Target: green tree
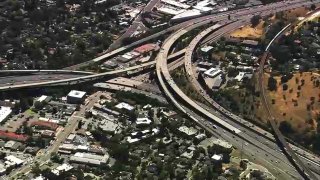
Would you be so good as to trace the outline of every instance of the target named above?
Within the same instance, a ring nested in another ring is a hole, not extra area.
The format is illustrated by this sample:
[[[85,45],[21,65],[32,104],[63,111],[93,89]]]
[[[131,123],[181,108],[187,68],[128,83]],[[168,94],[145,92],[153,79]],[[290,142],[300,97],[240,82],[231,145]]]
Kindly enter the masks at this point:
[[[31,170],[31,171],[35,176],[39,176],[41,174],[41,170],[38,163],[35,163]]]
[[[260,15],[254,15],[251,19],[251,23],[252,27],[255,27],[259,24],[261,17]]]
[[[274,91],[277,90],[277,83],[276,78],[275,80],[273,76],[270,76],[268,80],[268,88],[270,91]]]
[[[279,126],[279,130],[283,133],[286,134],[290,134],[294,132],[294,131],[291,124],[289,122],[285,121],[281,121]]]
[[[114,144],[111,148],[111,155],[118,160],[122,162],[127,162],[129,158],[129,150],[128,145],[124,144]]]

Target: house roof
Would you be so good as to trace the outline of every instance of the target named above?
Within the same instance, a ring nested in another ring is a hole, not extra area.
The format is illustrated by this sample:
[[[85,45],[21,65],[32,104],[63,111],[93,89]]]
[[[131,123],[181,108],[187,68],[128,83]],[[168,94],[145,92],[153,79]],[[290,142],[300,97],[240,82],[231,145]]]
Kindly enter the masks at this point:
[[[135,51],[141,54],[146,53],[155,49],[156,49],[157,45],[155,44],[145,44],[141,46],[134,49],[134,51]]]
[[[30,124],[30,126],[38,126],[47,128],[52,130],[56,130],[58,127],[59,126],[55,123],[46,121],[42,121],[38,120],[39,121],[32,121]]]
[[[26,141],[29,137],[30,136],[18,134],[11,132],[7,132],[0,130],[0,138],[6,138],[12,140],[22,141]]]

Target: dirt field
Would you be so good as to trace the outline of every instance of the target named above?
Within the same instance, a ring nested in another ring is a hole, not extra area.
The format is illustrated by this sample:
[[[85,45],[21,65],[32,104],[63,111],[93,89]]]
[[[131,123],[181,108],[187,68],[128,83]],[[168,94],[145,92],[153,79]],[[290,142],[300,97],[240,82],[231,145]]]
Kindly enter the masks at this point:
[[[259,39],[263,36],[264,32],[263,24],[266,22],[262,21],[258,24],[258,26],[254,28],[249,25],[248,25],[236,30],[230,34],[231,37],[238,38],[243,38],[255,40]],[[290,23],[291,22],[295,20],[299,17],[303,17],[310,12],[310,7],[300,7],[302,8],[297,8],[283,13],[283,18],[287,19]],[[274,15],[269,19],[271,21],[269,22],[274,22],[276,20]],[[318,4],[317,7],[319,6]]]
[[[230,34],[231,37],[238,38],[245,38],[255,40],[261,38],[264,32],[264,28],[263,27],[264,21],[261,21],[257,26],[253,28],[251,25],[247,25],[241,28],[234,31]]]
[[[310,79],[320,78],[320,75],[316,73],[311,74],[310,72],[306,72],[301,74],[297,72],[287,83],[289,89],[283,92],[283,87],[280,83],[280,77],[274,77],[278,82],[278,87],[276,92],[267,91],[268,93],[269,102],[276,118],[278,122],[285,120],[291,123],[299,132],[303,132],[307,128],[315,128],[316,126],[315,118],[320,114],[320,87],[314,87],[313,81]],[[262,104],[257,111],[257,116],[266,121],[266,114],[263,109]],[[267,85],[269,75],[266,75],[264,80],[265,84],[265,88]],[[301,80],[305,81],[304,85],[301,86]],[[315,97],[313,103],[312,102],[311,97]],[[272,104],[272,99],[274,99],[276,103]],[[302,90],[298,90],[298,86],[300,86]],[[310,110],[306,109],[309,105]],[[300,94],[298,98],[298,91]]]
[[[309,7],[300,7],[302,8],[298,8],[288,11],[287,10],[284,14],[284,18],[288,20],[292,20],[297,18],[300,17],[304,17],[307,13],[311,12],[310,11]]]

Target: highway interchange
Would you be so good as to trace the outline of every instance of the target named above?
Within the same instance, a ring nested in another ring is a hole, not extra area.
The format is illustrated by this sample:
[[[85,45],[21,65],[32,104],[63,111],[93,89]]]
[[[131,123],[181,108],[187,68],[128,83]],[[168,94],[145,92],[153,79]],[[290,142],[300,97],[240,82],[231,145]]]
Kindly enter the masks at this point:
[[[196,104],[181,91],[175,83],[170,75],[169,71],[167,67],[167,58],[169,51],[172,47],[175,41],[185,33],[188,32],[187,27],[180,30],[173,34],[167,39],[162,48],[158,56],[157,63],[157,76],[161,86],[165,93],[176,106],[184,112],[186,112],[179,104],[171,93],[166,85],[166,82],[170,87],[170,89],[174,91],[174,94],[178,95],[182,100],[190,106],[197,111],[201,112],[202,115],[207,117],[221,125],[231,131],[241,136],[241,131],[236,129],[232,126],[224,121],[221,122],[221,119],[215,116],[210,114],[210,112],[200,106]],[[268,149],[267,153],[270,153],[270,155],[277,156],[277,158],[286,160],[286,158],[278,147],[274,143],[267,142],[266,145],[260,141],[255,141],[254,138],[242,136],[244,137],[241,137],[251,143],[255,146],[261,148],[261,150],[266,150]],[[298,166],[298,170],[301,170],[303,178],[318,179],[318,175],[314,175],[303,163],[300,162],[295,164]],[[186,66],[186,71],[190,74],[193,70],[189,68],[191,67],[192,69],[190,61],[189,64],[190,67]],[[309,162],[309,167],[315,172],[317,172],[318,164],[314,169]],[[205,126],[207,122],[203,122],[198,120],[194,120],[203,126]],[[226,28],[221,34],[230,30],[232,30],[233,26]],[[198,42],[198,38],[200,39],[206,35],[206,33],[200,37],[196,37],[194,42]],[[188,57],[187,53],[193,53],[187,48],[185,57]],[[218,26],[214,26],[208,29],[210,31],[214,30]],[[281,165],[278,169],[283,169],[285,165]],[[300,159],[293,159],[295,162]],[[191,41],[190,45],[197,45],[192,43]],[[274,144],[270,149],[269,143],[270,145]],[[199,87],[199,83],[195,86]],[[274,162],[279,163],[279,160]],[[239,24],[245,24],[243,22]],[[200,92],[204,92],[201,89]],[[289,170],[285,171],[289,173]],[[187,115],[191,116],[190,114]],[[248,151],[248,149],[245,150]],[[240,26],[235,26],[236,27]]]
[[[259,161],[274,173],[278,174],[279,177],[286,179],[301,179],[302,177],[295,169],[274,141],[275,138],[270,134],[258,128],[225,110],[213,101],[200,86],[194,75],[191,61],[192,57],[192,53],[201,40],[212,41],[216,40],[224,34],[233,30],[244,24],[248,23],[253,14],[257,14],[266,15],[275,12],[311,4],[319,1],[309,2],[311,1],[291,1],[290,4],[283,2],[277,3],[219,14],[206,16],[182,23],[180,23],[185,25],[177,25],[167,32],[175,31],[164,42],[156,60],[156,62],[152,62],[127,69],[109,72],[100,74],[86,75],[79,77],[72,77],[69,79],[63,79],[46,82],[32,83],[4,86],[0,87],[0,90],[18,89],[28,87],[33,87],[86,80],[91,80],[109,75],[113,75],[140,68],[156,65],[156,72],[159,84],[165,94],[178,109],[185,113],[202,127],[217,136],[219,136],[233,144],[236,148],[240,149],[252,159]],[[174,82],[170,74],[167,61],[172,48],[175,42],[184,34],[193,29],[209,23],[210,22],[219,22],[210,27],[195,37],[186,49],[183,63],[188,73],[188,78],[195,88],[216,109],[212,109],[194,101],[184,94],[180,88]],[[320,169],[318,162],[320,161],[310,154],[300,149],[301,154],[298,156],[303,156],[302,160],[307,163],[309,168],[301,167],[306,174],[305,179],[320,179],[320,175],[318,173]],[[129,47],[123,47],[95,59],[92,61],[99,62],[121,52]],[[213,127],[212,121],[220,125],[220,127]],[[228,14],[231,14],[231,21],[228,20]],[[313,173],[308,172],[310,168]]]

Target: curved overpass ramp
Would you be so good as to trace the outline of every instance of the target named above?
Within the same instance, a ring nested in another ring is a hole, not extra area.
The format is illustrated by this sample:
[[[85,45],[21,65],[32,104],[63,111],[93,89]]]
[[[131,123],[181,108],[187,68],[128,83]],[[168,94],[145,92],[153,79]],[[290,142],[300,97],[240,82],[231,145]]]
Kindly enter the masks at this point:
[[[174,42],[179,38],[173,35],[167,40],[157,58],[157,63],[156,67],[157,77],[162,88],[165,94],[173,103],[180,111],[183,106],[175,99],[178,97],[184,100],[182,101],[192,107],[192,110],[196,110],[197,112],[201,112],[201,115],[217,123],[221,122],[223,120],[215,116],[194,102],[189,98],[180,90],[172,79],[170,75],[168,70],[166,57],[167,57],[169,50]],[[271,163],[276,161],[274,160],[264,159],[264,153],[268,154],[268,156],[272,156],[272,158],[276,158],[279,163],[281,160],[281,164],[274,164],[274,167],[277,167],[279,169],[287,169],[283,172],[288,174],[294,173],[289,177],[298,179],[299,175],[294,172],[294,168],[287,162],[286,157],[279,152],[275,153],[276,151],[270,148],[264,144],[257,142],[250,144],[250,149],[246,149],[246,152],[251,153],[259,152],[261,157],[263,158],[263,161],[268,161],[265,163]],[[245,137],[239,129],[225,122],[221,124],[226,126],[226,128],[238,136],[242,137],[242,139],[246,139],[248,143],[255,142],[255,138]],[[201,126],[204,127],[208,126],[208,120],[202,121],[194,118],[188,111],[182,110],[183,113],[185,113],[192,119]],[[223,136],[227,136],[228,139],[228,131],[220,134]],[[178,32],[180,35],[187,30],[182,30]],[[170,94],[172,89],[174,91],[175,95]],[[231,143],[236,145],[238,140]],[[237,129],[236,134],[233,130]],[[237,147],[241,149],[241,145]]]
[[[276,142],[276,140],[272,134],[258,127],[236,115],[227,110],[214,101],[206,92],[206,90],[202,88],[201,84],[198,81],[194,73],[192,65],[192,56],[195,49],[200,42],[205,38],[213,31],[213,27],[210,27],[199,34],[194,38],[186,49],[186,53],[184,59],[184,63],[185,69],[188,73],[187,77],[192,84],[195,90],[204,97],[204,99],[220,112],[225,116],[244,127],[254,132],[254,134],[258,134],[270,140],[273,142]],[[294,148],[299,155],[301,157],[308,162],[313,162],[310,165],[313,171],[318,171],[320,159],[305,151],[292,144],[288,144]],[[216,40],[224,34],[234,29],[234,27],[240,27],[236,25],[230,28],[226,31],[221,29],[216,31],[212,34],[215,38],[211,40]],[[247,24],[248,22],[242,22]],[[272,42],[275,40],[273,38]],[[270,47],[268,45],[267,49]]]

